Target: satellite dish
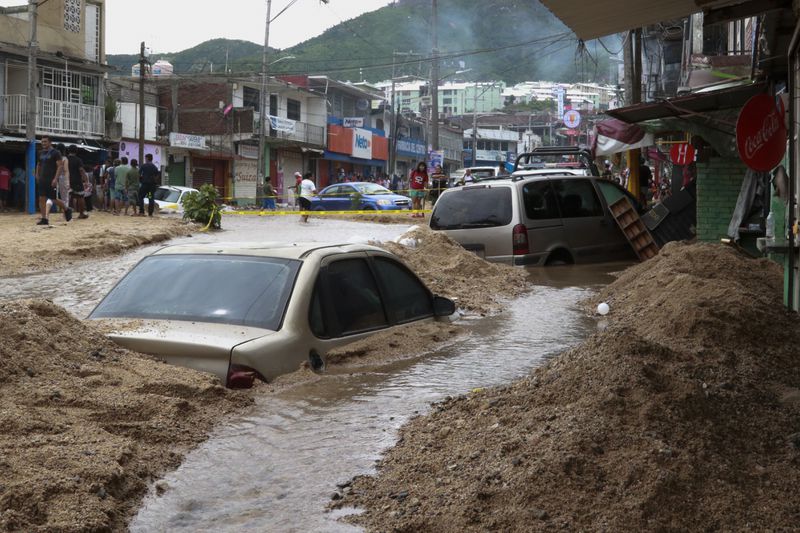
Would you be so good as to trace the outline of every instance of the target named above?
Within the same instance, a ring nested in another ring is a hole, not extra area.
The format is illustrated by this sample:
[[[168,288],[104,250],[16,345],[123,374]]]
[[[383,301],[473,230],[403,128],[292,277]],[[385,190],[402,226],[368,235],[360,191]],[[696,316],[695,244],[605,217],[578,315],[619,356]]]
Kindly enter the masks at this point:
[[[367,99],[359,99],[356,104],[357,109],[361,111],[367,110],[368,109],[370,105],[370,101]]]

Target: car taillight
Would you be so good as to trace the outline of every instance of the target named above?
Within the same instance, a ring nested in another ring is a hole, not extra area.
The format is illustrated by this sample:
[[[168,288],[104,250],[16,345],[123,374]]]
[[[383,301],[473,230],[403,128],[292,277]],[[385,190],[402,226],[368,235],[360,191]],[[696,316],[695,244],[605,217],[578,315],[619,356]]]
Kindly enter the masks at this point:
[[[529,253],[529,248],[527,228],[524,224],[516,224],[512,231],[513,253],[515,255],[524,255]]]
[[[255,380],[258,375],[257,371],[247,366],[231,364],[229,367],[226,386],[232,389],[243,389],[252,388]]]

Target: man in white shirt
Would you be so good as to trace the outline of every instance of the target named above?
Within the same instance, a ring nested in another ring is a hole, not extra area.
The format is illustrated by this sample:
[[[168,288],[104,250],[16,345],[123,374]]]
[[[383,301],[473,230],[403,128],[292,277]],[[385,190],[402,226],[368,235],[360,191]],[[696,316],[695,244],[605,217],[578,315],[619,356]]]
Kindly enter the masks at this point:
[[[307,172],[300,183],[299,200],[301,211],[306,212],[306,213],[311,210],[311,199],[317,192],[315,183],[313,180],[313,173]],[[301,222],[307,222],[308,218],[308,214],[301,215]]]

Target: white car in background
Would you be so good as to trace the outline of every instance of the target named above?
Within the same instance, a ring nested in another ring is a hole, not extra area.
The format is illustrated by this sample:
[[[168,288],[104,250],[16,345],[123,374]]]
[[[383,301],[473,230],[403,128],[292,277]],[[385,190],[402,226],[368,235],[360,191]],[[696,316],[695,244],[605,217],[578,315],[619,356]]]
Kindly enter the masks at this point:
[[[199,192],[198,190],[190,187],[165,185],[157,188],[154,197],[160,213],[177,213],[179,214],[183,212],[183,207],[182,202],[186,195],[192,192]],[[149,198],[144,198],[144,205],[149,206]]]

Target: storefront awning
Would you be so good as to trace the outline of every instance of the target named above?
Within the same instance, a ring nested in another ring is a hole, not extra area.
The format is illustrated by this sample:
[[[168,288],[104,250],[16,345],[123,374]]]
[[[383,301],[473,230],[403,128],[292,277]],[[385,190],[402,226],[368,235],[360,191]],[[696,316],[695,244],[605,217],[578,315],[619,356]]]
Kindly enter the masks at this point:
[[[755,4],[759,2],[739,0],[605,0],[601,2],[588,2],[584,0],[541,0],[544,5],[582,40],[589,40],[661,22],[684,17],[696,13],[739,4]]]
[[[767,87],[765,83],[750,83],[743,85],[722,89],[711,92],[699,92],[688,95],[660,101],[640,104],[609,110],[605,114],[630,124],[634,124],[657,119],[688,116],[741,107],[753,96],[765,92]]]
[[[332,152],[326,150],[322,158],[326,160],[345,162],[358,165],[382,167],[386,165],[386,160],[372,159],[369,160],[365,159],[355,158],[348,155]]]

